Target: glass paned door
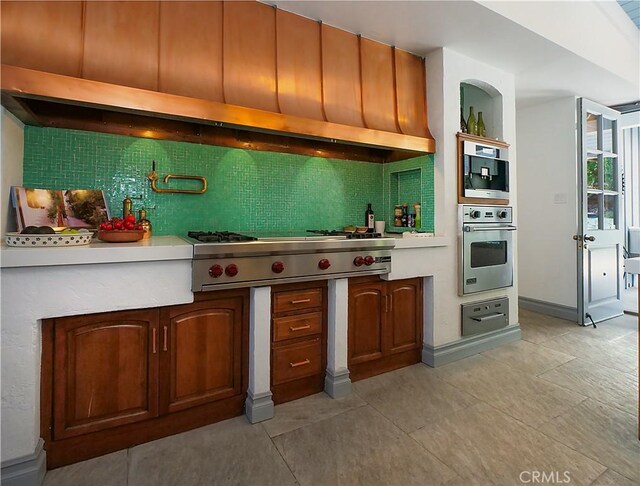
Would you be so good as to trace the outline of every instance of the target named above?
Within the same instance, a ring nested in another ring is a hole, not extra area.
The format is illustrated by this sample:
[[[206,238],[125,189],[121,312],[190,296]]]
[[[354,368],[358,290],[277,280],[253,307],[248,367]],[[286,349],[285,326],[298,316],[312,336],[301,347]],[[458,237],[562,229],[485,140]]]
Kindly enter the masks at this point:
[[[620,225],[620,213],[622,206],[622,170],[618,156],[619,113],[589,100],[578,99],[579,129],[579,153],[578,160],[580,187],[580,212],[578,233],[576,237],[578,253],[578,312],[580,324],[587,324],[604,320],[622,314],[621,290],[622,286],[622,262],[624,235]]]

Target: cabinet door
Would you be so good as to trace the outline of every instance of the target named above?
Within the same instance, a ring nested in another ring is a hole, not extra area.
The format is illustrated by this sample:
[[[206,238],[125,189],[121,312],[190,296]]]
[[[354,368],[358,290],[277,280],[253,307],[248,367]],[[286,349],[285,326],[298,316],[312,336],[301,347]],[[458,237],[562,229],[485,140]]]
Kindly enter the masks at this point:
[[[157,334],[158,310],[136,310],[56,319],[54,335],[54,373],[53,380],[54,402],[54,439],[61,439],[151,418],[157,415],[158,354],[154,339]]]
[[[386,287],[388,299],[388,309],[384,335],[384,354],[397,353],[421,347],[422,343],[422,279],[417,278],[404,280],[386,282]]]
[[[348,325],[348,364],[351,365],[381,358],[383,354],[383,338],[382,333],[384,316],[383,311],[383,284],[379,282],[355,284],[349,288]]]
[[[160,335],[161,363],[163,380],[161,384],[161,413],[168,413],[227,398],[243,393],[242,380],[242,345],[245,297],[216,298],[192,304],[167,308],[162,311]]]

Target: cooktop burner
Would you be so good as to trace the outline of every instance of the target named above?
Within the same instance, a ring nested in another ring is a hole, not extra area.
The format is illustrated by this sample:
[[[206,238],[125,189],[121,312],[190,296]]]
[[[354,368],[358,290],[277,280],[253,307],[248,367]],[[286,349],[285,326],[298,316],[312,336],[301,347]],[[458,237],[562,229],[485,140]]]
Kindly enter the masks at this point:
[[[188,236],[202,242],[233,242],[254,241],[258,239],[256,237],[244,235],[237,233],[225,231],[215,232],[189,231]]]

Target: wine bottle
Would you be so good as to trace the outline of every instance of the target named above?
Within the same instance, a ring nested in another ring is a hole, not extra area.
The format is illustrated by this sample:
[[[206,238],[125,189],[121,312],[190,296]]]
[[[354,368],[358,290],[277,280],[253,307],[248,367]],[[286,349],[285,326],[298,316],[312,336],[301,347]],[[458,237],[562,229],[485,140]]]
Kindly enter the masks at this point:
[[[486,128],[484,123],[483,118],[482,112],[478,112],[477,131],[477,135],[484,137],[486,136]]]
[[[367,231],[369,232],[373,232],[374,230],[374,226],[375,218],[374,213],[371,207],[371,203],[368,203],[368,207],[365,213],[365,226],[367,227]]]
[[[474,110],[473,106],[470,106],[469,117],[468,115],[467,123],[467,127],[468,133],[473,135],[477,135],[477,124],[474,112]]]
[[[463,112],[463,108],[461,105],[460,110],[460,129],[461,133],[468,133],[468,130],[467,123],[465,120]]]

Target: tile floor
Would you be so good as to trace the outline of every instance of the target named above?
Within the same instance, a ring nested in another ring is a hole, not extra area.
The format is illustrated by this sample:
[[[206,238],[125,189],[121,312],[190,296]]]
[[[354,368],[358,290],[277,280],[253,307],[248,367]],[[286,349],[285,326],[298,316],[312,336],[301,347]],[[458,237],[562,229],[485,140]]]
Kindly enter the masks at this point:
[[[355,383],[352,396],[335,401],[322,393],[276,407],[276,418],[255,426],[240,417],[49,472],[45,479],[45,486],[194,485],[306,485],[313,486],[336,485],[503,485],[534,484],[534,474],[539,474],[537,483],[604,486],[640,484],[640,443],[637,438],[638,342],[637,318],[628,315],[599,324],[598,328],[580,328],[570,322],[522,310],[520,316],[523,340],[435,369],[420,364]]]

